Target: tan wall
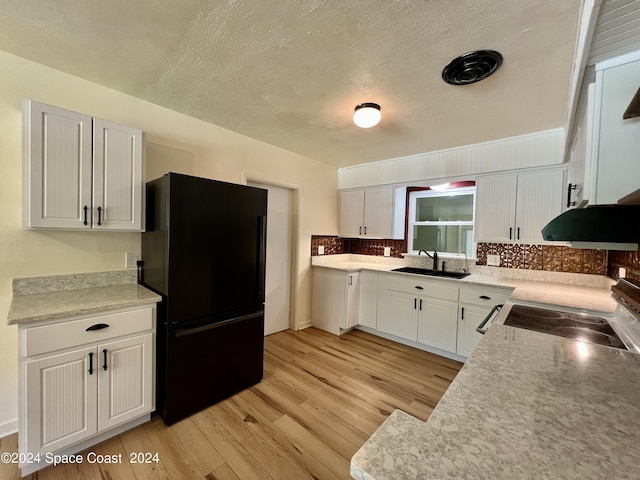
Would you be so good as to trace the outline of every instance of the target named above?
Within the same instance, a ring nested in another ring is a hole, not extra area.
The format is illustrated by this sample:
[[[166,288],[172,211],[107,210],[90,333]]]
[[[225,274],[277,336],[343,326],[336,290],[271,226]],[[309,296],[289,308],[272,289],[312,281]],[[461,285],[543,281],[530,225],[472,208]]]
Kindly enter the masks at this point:
[[[0,255],[0,436],[10,430],[17,417],[18,404],[17,357],[17,326],[7,326],[5,321],[11,298],[11,279],[17,277],[124,269],[124,252],[140,250],[140,233],[36,231],[23,230],[21,223],[22,197],[21,185],[22,169],[22,99],[32,99],[141,129],[146,132],[147,150],[147,179],[157,178],[168,170],[239,183],[245,181],[247,175],[298,187],[297,243],[295,318],[296,325],[310,320],[311,271],[309,253],[312,232],[337,233],[337,172],[334,168],[301,156],[106,88],[70,75],[0,52]]]

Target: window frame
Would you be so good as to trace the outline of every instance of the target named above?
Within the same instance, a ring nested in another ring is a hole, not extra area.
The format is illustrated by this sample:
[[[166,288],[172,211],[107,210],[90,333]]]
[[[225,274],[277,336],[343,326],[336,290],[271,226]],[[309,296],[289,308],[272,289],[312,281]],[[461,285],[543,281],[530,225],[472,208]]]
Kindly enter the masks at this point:
[[[438,191],[430,189],[423,189],[407,192],[407,199],[408,207],[406,235],[407,251],[411,254],[418,254],[418,250],[413,248],[413,234],[415,226],[471,226],[473,238],[471,252],[466,255],[473,258],[476,253],[475,229],[476,197],[476,185],[470,186],[453,187],[443,191]],[[417,199],[421,198],[436,197],[446,197],[464,195],[473,194],[472,220],[468,221],[463,221],[459,220],[453,221],[415,221]],[[456,252],[438,251],[439,254],[456,256],[462,252]]]

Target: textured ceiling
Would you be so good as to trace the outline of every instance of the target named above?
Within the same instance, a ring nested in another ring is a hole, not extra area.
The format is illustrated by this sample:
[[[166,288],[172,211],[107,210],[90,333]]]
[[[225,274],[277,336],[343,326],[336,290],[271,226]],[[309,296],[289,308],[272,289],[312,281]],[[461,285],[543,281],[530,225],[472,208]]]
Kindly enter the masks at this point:
[[[559,127],[564,123],[581,0],[324,0],[178,0],[152,1],[2,0],[0,20],[0,49],[306,156],[338,167],[419,153]],[[477,48],[500,50],[505,62],[494,75],[476,85],[452,86],[442,82],[441,71],[454,57]],[[355,104],[374,101],[382,106],[383,122],[367,131],[354,126],[351,119]]]

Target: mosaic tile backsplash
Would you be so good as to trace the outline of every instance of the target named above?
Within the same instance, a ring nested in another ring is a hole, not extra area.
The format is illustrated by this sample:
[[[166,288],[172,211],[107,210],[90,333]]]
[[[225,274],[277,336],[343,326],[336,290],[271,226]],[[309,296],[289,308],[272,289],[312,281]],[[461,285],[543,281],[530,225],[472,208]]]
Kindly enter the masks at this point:
[[[608,271],[607,275],[614,279],[618,279],[619,268],[621,267],[626,269],[625,277],[631,280],[636,284],[640,284],[640,250],[629,252],[621,251],[610,251],[609,254]]]
[[[616,279],[618,270],[621,266],[627,269],[627,278],[634,278],[640,282],[640,252],[617,252],[593,249],[575,249],[563,246],[495,243],[479,243],[477,247],[477,265],[486,265],[487,254],[500,255],[502,268],[508,268],[603,275]],[[311,256],[318,255],[318,246],[324,245],[326,255],[350,253],[383,256],[384,247],[391,247],[391,257],[402,258],[402,253],[407,251],[404,240],[381,239],[371,240],[342,238],[335,236],[326,236],[314,235],[312,237]]]
[[[578,249],[562,246],[515,244],[493,243],[484,243],[480,242],[477,246],[477,265],[487,265],[487,254],[500,255],[501,267],[535,270],[603,275],[607,275],[608,255],[608,250],[584,249]]]
[[[363,239],[343,238],[335,236],[325,236],[313,235],[311,243],[311,256],[318,255],[318,247],[322,244],[325,248],[325,255],[349,253],[370,255],[383,256],[385,247],[390,247],[391,251],[391,257],[402,258],[402,253],[407,252],[404,240],[382,239],[377,239],[367,240]]]

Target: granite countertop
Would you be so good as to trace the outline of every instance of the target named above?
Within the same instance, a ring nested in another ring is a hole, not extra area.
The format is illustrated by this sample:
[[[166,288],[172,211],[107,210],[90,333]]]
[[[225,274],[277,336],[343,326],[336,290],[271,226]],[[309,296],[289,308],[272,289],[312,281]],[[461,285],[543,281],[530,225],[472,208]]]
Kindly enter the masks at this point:
[[[637,449],[640,439],[640,355],[608,347],[587,344],[527,330],[493,324],[438,404],[426,423],[397,409],[351,459],[351,475],[357,479],[555,479],[637,479]]]
[[[30,279],[14,279],[13,296],[7,319],[8,324],[28,324],[68,317],[152,304],[161,301],[160,296],[134,282],[135,276],[128,272],[100,272],[88,274],[37,277]]]

